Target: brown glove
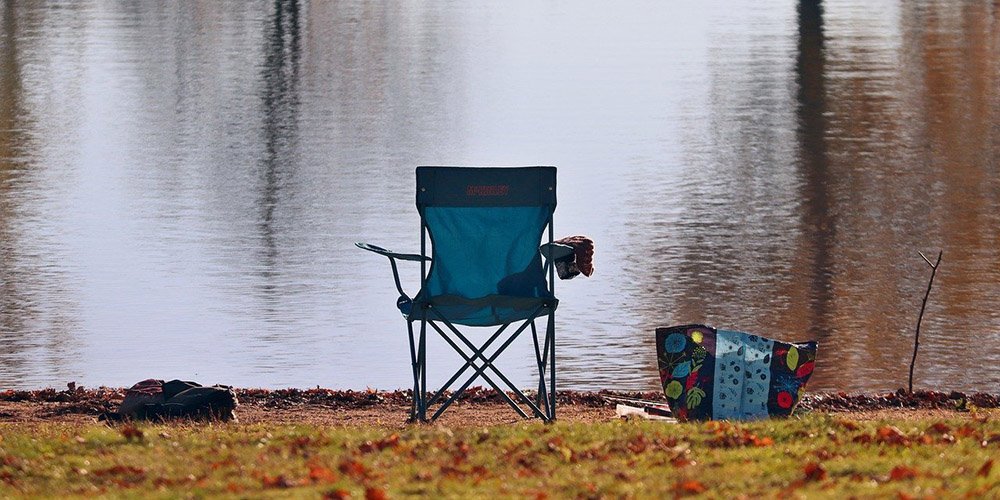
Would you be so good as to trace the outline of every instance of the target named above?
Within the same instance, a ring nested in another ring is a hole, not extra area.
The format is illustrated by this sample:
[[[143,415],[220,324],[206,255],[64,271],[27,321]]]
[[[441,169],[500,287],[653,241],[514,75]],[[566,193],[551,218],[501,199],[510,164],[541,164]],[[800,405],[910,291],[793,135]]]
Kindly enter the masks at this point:
[[[575,266],[585,276],[590,277],[594,271],[593,259],[595,246],[593,240],[585,236],[576,235],[563,238],[555,241],[555,243],[571,246],[574,250]]]

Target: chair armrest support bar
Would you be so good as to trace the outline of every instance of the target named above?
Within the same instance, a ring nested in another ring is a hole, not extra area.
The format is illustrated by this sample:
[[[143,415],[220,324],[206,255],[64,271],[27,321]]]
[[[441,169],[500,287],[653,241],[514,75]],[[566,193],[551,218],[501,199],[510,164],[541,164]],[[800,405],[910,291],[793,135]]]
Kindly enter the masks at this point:
[[[409,299],[409,296],[403,291],[400,280],[397,266],[396,259],[410,261],[428,261],[432,260],[428,257],[416,254],[403,254],[390,251],[381,247],[365,243],[358,242],[354,244],[359,248],[382,255],[389,259],[396,288],[402,297]]]

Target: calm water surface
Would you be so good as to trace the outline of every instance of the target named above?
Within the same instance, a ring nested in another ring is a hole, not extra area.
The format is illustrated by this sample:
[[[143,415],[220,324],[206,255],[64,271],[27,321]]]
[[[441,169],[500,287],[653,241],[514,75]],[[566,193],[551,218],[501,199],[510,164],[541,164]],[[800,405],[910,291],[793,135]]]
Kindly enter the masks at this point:
[[[655,389],[654,327],[696,321],[792,340],[817,339],[822,347],[812,387],[819,390],[883,390],[905,386],[914,326],[930,270],[917,253],[945,253],[924,320],[915,384],[924,388],[997,391],[1000,387],[1000,9],[996,2],[876,2],[845,0],[821,3],[731,1],[678,3],[480,2],[95,2],[90,4],[0,1],[0,388],[128,384],[150,376],[268,387],[396,388],[410,385],[407,344],[387,261],[352,247],[364,240],[401,251],[418,250],[418,221],[413,202],[415,165],[558,165],[560,180],[556,235],[589,234],[599,245],[594,277],[559,283],[559,382],[562,388]],[[528,341],[499,359],[526,386],[533,366]],[[432,385],[461,360],[432,342]],[[415,266],[404,271],[412,293],[420,271]]]

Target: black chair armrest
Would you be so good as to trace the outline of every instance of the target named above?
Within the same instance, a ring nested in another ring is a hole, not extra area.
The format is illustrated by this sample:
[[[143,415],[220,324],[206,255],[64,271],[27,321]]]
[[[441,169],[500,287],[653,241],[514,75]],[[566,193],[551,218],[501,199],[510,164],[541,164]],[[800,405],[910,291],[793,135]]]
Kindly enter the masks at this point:
[[[555,261],[574,255],[574,247],[560,243],[547,243],[540,246],[539,250],[544,257],[549,258],[551,253],[551,259]]]
[[[404,254],[393,252],[384,248],[366,243],[358,242],[354,244],[359,248],[379,254],[390,258],[391,259],[396,259],[410,261],[430,261],[431,258],[417,254]]]

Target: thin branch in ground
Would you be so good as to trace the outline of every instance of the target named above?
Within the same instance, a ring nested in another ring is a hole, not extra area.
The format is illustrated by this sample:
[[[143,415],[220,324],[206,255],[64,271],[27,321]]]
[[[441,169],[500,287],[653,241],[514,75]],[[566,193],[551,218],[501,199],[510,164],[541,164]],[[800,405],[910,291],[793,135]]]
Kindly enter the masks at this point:
[[[928,284],[922,303],[916,327],[913,353],[909,370],[908,391],[911,395],[913,392],[913,375],[919,342],[920,327],[928,299],[936,272],[941,262],[943,250],[941,250],[937,258],[936,263],[932,264],[922,252],[918,252],[925,262],[932,268],[932,272]]]

